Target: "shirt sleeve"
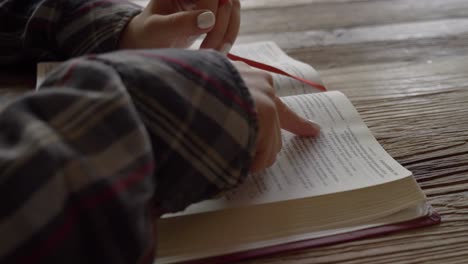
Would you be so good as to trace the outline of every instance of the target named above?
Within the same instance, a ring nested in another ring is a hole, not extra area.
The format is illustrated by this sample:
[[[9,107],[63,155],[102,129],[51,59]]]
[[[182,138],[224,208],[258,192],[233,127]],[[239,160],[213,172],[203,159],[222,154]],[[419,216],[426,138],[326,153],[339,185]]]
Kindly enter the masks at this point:
[[[3,0],[0,4],[0,66],[22,65],[26,63],[31,64],[41,61],[62,61],[72,57],[76,57],[84,54],[109,52],[117,49],[121,33],[131,18],[141,12],[141,7],[126,1],[96,0],[31,0],[27,1],[13,0]]]
[[[247,174],[253,157],[257,130],[257,117],[254,103],[242,79],[226,57],[214,51],[167,50],[142,50],[123,53],[119,52],[100,56],[101,59],[106,61],[115,67],[123,79],[138,112],[150,135],[156,161],[159,165],[156,169],[157,182],[155,196],[156,205],[165,213],[180,211],[192,203],[218,194],[239,184]],[[142,57],[153,58],[149,63],[142,63]]]
[[[252,159],[257,129],[254,105],[242,80],[229,62],[217,52],[168,50],[150,51],[143,50],[120,52],[75,59],[63,64],[50,74],[37,92],[1,97],[0,102],[0,221],[0,263],[151,263],[154,257],[153,214],[181,210],[191,203],[205,199],[237,185],[246,175]]]

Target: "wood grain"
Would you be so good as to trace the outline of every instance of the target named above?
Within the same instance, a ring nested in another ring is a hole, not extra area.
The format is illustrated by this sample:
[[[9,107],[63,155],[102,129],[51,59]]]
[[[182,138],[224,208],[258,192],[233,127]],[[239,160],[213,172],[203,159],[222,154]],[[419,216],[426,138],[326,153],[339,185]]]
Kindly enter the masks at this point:
[[[463,0],[431,0],[419,1],[397,0],[368,0],[366,1],[322,1],[315,3],[317,1],[285,1],[280,7],[266,4],[257,6],[257,8],[244,8],[242,15],[242,34],[249,34],[261,32],[294,32],[315,29],[325,30],[324,29],[346,28],[360,26],[403,23],[454,18],[466,17],[468,9],[468,2]]]
[[[349,264],[366,263],[386,264],[395,263],[468,263],[468,38],[468,1],[458,0],[438,1],[434,0],[420,1],[400,0],[378,1],[332,1],[296,0],[290,1],[244,0],[243,20],[239,42],[244,43],[262,40],[274,40],[292,56],[313,65],[320,73],[328,89],[343,91],[352,101],[378,140],[391,155],[412,171],[434,207],[442,214],[443,223],[439,226],[420,229],[369,239],[247,261],[241,263],[295,263],[345,263]]]
[[[440,226],[424,228],[390,235],[286,254],[282,254],[241,262],[266,264],[345,263],[349,264],[368,263],[379,264],[402,263],[443,263],[454,264],[468,263],[468,1],[460,0],[242,0],[242,22],[238,43],[244,43],[262,40],[274,40],[290,55],[314,66],[329,89],[343,91],[352,101],[378,140],[391,155],[412,171],[433,205],[442,216],[443,222]],[[25,89],[34,85],[34,78],[24,72],[14,77],[9,73],[0,73],[0,87],[17,87]],[[11,90],[0,90],[7,94]],[[146,0],[139,0],[143,5]]]

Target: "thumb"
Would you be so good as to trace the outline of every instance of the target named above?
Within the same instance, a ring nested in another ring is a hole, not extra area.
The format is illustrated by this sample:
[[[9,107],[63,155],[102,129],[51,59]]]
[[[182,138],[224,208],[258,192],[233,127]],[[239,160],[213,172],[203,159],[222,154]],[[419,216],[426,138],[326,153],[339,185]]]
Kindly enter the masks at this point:
[[[286,105],[277,97],[276,98],[275,102],[277,109],[278,115],[281,126],[281,128],[300,136],[315,136],[319,135],[320,131],[320,126],[316,123],[302,117],[293,111]]]
[[[208,32],[212,29],[215,24],[216,20],[215,14],[208,10],[196,10],[192,11],[184,11],[164,16],[163,15],[162,22],[162,26],[171,31],[176,35],[183,36],[197,36]]]

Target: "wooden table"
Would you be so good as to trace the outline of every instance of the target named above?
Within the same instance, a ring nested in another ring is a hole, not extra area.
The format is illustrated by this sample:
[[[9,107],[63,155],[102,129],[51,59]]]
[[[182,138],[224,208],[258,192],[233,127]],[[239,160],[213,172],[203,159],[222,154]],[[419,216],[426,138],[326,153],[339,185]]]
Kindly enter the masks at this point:
[[[239,43],[266,40],[274,40],[293,57],[310,64],[318,70],[329,90],[342,90],[352,101],[378,140],[391,155],[413,172],[432,204],[442,216],[443,222],[440,226],[419,229],[386,236],[274,256],[243,262],[249,263],[464,263],[468,262],[468,1],[463,0],[280,0],[244,0]]]
[[[266,40],[274,40],[293,57],[313,65],[321,74],[322,78],[329,89],[343,91],[352,101],[379,141],[392,156],[413,172],[432,204],[442,216],[443,222],[440,226],[425,228],[369,239],[252,260],[242,263],[375,263],[468,263],[468,47],[468,0],[243,0],[242,25],[238,43]],[[34,85],[34,77],[20,74],[12,79],[23,80],[16,87],[26,88]],[[11,86],[12,73],[1,73],[0,86]]]

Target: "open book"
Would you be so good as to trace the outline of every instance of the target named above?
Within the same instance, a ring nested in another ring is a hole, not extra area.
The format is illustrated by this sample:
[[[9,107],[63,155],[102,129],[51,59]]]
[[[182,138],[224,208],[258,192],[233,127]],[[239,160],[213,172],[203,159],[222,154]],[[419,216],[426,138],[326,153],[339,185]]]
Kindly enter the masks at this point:
[[[185,211],[175,214],[167,214],[157,221],[157,253],[156,263],[168,263],[189,261],[202,263],[225,262],[280,252],[331,244],[402,230],[440,223],[440,218],[426,202],[426,198],[410,172],[395,161],[379,144],[345,95],[337,91],[321,92],[308,85],[285,76],[274,74],[273,78],[277,92],[285,103],[298,113],[319,123],[322,129],[319,138],[301,138],[283,131],[283,148],[273,166],[263,172],[249,175],[242,185],[216,200],[209,200],[189,206]],[[313,68],[288,56],[272,41],[234,46],[231,53],[268,64],[302,78],[321,83],[319,76]],[[57,64],[51,63],[38,64],[38,83]]]
[[[157,223],[158,238],[156,263],[168,263],[190,261],[203,263],[231,261],[274,253],[347,241],[390,232],[440,223],[440,218],[426,202],[426,198],[410,172],[393,159],[379,144],[345,95],[336,91],[313,94],[313,88],[287,77],[275,75],[274,82],[283,101],[300,114],[319,123],[322,128],[320,137],[314,138],[301,138],[283,131],[283,147],[275,164],[264,172],[249,175],[242,185],[216,200],[209,200],[189,206],[184,212],[164,215]],[[310,66],[288,57],[277,45],[270,42],[234,46],[232,53],[269,64],[301,77],[319,82],[317,72]]]

